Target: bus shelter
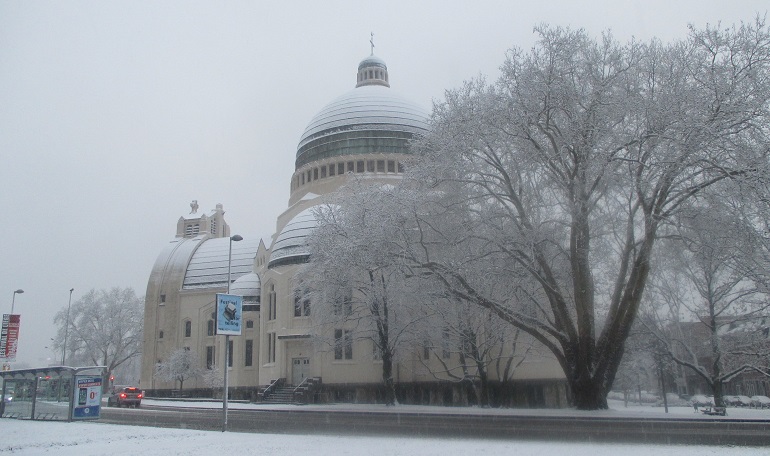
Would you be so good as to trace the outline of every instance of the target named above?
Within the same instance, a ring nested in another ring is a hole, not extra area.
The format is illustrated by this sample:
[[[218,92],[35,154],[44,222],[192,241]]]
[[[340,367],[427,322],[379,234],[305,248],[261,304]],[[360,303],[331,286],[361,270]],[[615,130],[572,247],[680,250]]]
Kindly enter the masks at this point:
[[[7,418],[68,421],[84,419],[98,419],[101,405],[101,393],[106,367],[102,366],[76,367],[53,366],[51,367],[14,370],[0,372],[0,379],[2,379],[2,402],[0,402],[0,417]]]

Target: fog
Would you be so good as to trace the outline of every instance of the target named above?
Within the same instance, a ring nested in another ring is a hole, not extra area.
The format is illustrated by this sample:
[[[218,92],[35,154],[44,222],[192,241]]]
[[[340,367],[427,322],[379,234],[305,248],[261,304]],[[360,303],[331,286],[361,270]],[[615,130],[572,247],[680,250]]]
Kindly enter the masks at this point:
[[[44,365],[62,356],[50,348],[54,336],[53,315],[67,305],[71,287],[74,301],[92,288],[132,287],[143,296],[152,264],[163,245],[174,237],[178,217],[189,212],[193,198],[206,213],[222,202],[233,233],[267,239],[274,232],[276,216],[286,208],[297,142],[306,124],[326,103],[354,86],[358,61],[370,54],[372,32],[375,54],[387,61],[392,88],[427,107],[445,91],[481,74],[494,79],[509,47],[530,48],[534,42],[533,27],[542,23],[583,28],[595,35],[609,29],[621,40],[658,38],[665,42],[686,36],[688,23],[699,27],[720,22],[725,26],[766,13],[767,1],[637,1],[549,2],[537,5],[510,1],[446,2],[439,1],[366,3],[347,1],[308,2],[82,1],[61,2],[0,0],[0,204],[5,218],[0,225],[0,307],[9,313],[14,290],[23,289],[15,298],[15,310],[22,315],[17,364]]]

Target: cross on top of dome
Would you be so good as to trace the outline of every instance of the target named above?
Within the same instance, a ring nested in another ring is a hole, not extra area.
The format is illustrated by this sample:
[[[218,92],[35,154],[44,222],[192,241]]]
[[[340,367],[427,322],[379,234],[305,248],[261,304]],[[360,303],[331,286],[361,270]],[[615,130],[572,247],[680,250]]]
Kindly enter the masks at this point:
[[[373,52],[375,46],[373,40],[373,31],[370,38],[371,51],[371,55],[364,59],[359,63],[357,77],[357,82],[356,87],[376,85],[390,87],[388,75],[387,66],[383,60],[375,56]]]

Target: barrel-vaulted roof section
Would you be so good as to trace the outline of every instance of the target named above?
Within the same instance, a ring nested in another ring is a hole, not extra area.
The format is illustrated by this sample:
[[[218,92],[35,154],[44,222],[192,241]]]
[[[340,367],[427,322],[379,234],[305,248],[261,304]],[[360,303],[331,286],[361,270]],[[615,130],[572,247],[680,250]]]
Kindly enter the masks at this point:
[[[314,206],[306,209],[294,216],[284,227],[276,239],[271,248],[271,253],[268,265],[269,268],[281,265],[301,263],[307,261],[310,252],[307,243],[307,239],[318,226],[318,222],[314,212],[317,208]]]
[[[209,239],[203,242],[194,253],[187,266],[182,289],[227,288],[228,260],[230,241],[229,237]],[[253,271],[253,266],[260,240],[255,238],[232,243],[231,277],[232,281]]]
[[[380,86],[363,86],[354,89],[339,97],[327,105],[311,120],[301,137],[298,148],[297,155],[298,160],[303,152],[303,146],[309,142],[320,137],[340,132],[355,130],[380,130],[403,131],[415,134],[421,134],[427,131],[429,114],[425,109],[403,97],[388,87]]]

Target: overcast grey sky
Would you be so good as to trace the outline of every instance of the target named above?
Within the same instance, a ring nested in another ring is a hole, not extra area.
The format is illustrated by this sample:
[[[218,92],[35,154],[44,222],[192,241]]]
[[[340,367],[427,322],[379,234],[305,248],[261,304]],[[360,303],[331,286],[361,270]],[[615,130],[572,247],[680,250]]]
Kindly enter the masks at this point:
[[[444,91],[480,74],[494,80],[508,48],[530,48],[534,42],[533,27],[543,23],[583,28],[595,36],[608,29],[624,41],[634,37],[646,41],[655,36],[666,42],[686,36],[688,23],[700,27],[721,21],[723,26],[750,20],[768,10],[768,1],[623,0],[526,2],[522,1],[313,1],[299,2],[215,1],[0,1],[0,207],[5,217],[0,226],[0,313],[9,313],[14,289],[26,290],[16,297],[16,313],[23,315],[18,360],[35,366],[62,356],[46,348],[54,334],[53,315],[68,304],[69,289],[74,287],[73,301],[92,288],[131,287],[142,297],[157,253],[174,236],[178,217],[189,212],[189,202],[195,198],[206,213],[222,202],[233,233],[268,239],[274,230],[276,217],[286,208],[297,143],[307,123],[328,101],[354,87],[358,61],[370,54],[369,35],[374,31],[375,54],[387,62],[392,88],[428,108]]]

